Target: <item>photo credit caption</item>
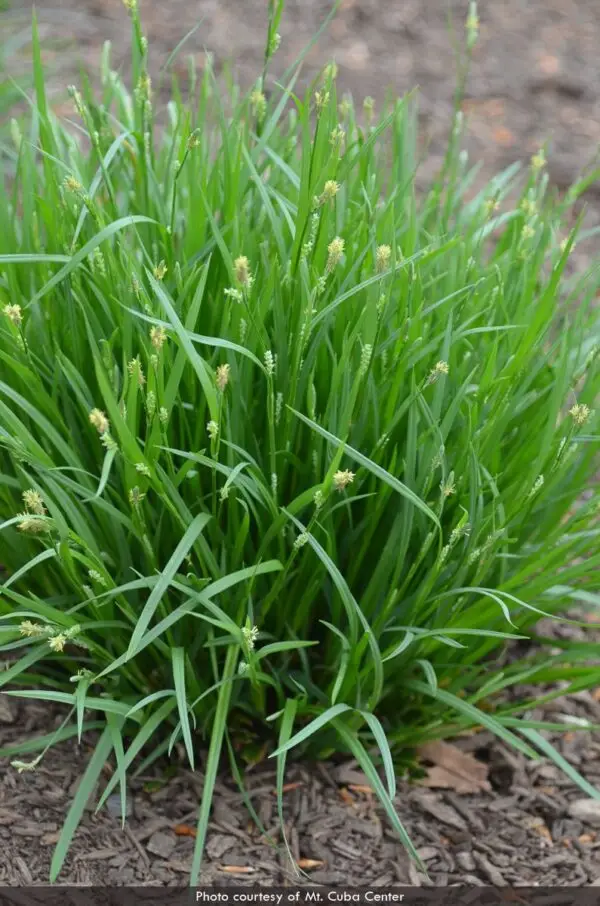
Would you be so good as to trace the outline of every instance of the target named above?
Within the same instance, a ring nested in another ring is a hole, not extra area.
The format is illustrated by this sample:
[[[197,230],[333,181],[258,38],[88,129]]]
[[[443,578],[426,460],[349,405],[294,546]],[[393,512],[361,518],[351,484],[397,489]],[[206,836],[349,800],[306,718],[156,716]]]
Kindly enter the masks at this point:
[[[195,903],[206,904],[212,903],[251,904],[274,904],[278,906],[287,903],[307,904],[314,903],[322,904],[331,903],[403,903],[405,899],[405,894],[399,892],[369,889],[360,892],[341,889],[325,890],[312,888],[306,889],[283,891],[255,890],[251,891],[219,890],[195,890]]]

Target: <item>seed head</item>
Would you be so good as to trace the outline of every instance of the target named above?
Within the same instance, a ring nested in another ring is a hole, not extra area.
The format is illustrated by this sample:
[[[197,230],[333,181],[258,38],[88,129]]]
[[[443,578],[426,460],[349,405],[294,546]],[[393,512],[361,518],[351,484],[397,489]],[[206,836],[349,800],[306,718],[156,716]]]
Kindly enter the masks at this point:
[[[465,523],[464,525],[455,527],[451,533],[449,542],[449,546],[452,547],[464,536],[469,535],[471,528],[470,523]]]
[[[438,361],[434,367],[431,371],[427,383],[429,384],[433,383],[442,375],[447,375],[449,372],[449,368],[448,364],[444,361]]]
[[[585,404],[576,404],[568,411],[577,425],[583,425],[588,419],[591,413],[590,408]]]
[[[391,256],[391,247],[385,244],[377,247],[376,254],[376,269],[379,274],[388,268]]]
[[[48,644],[51,650],[57,652],[62,652],[64,648],[67,641],[67,636],[63,633],[58,633],[52,636],[48,640]]]
[[[88,575],[90,579],[103,587],[107,586],[107,582],[103,575],[98,571],[94,569],[88,570]]]
[[[339,470],[333,475],[333,480],[336,490],[341,491],[345,489],[347,485],[351,484],[354,480],[355,474],[348,470]]]
[[[359,373],[362,378],[366,373],[367,373],[372,356],[373,348],[371,344],[365,344],[362,349],[359,369]]]
[[[80,93],[74,85],[70,85],[68,89],[68,94],[72,97],[75,109],[79,116],[83,119],[85,118],[85,109],[83,104],[83,100]]]
[[[168,420],[169,416],[168,410],[164,407],[160,407],[159,410],[159,419],[162,424],[166,424]]]
[[[18,327],[22,324],[22,310],[20,305],[16,304],[9,304],[4,307],[3,311],[10,321]]]
[[[250,104],[254,115],[259,123],[263,121],[266,114],[266,99],[264,94],[259,89],[255,89],[250,96]]]
[[[230,366],[227,362],[226,364],[219,365],[216,370],[216,385],[220,392],[224,392],[227,385],[229,381],[230,373]]]
[[[242,302],[243,298],[242,294],[240,290],[235,288],[227,288],[224,290],[224,294],[227,298],[231,298],[234,302],[238,303]]]
[[[281,43],[281,36],[279,33],[275,33],[272,37],[269,46],[269,56],[273,56],[279,48]]]
[[[46,631],[45,627],[41,624],[27,620],[20,623],[19,630],[20,634],[26,637],[38,637],[44,635]]]
[[[234,260],[234,267],[235,277],[238,283],[244,286],[249,285],[252,278],[249,269],[249,262],[247,256],[241,255]]]
[[[46,520],[37,516],[26,513],[24,514],[20,514],[20,520],[18,526],[18,530],[28,534],[41,534],[51,531],[51,524]]]
[[[324,79],[326,80],[330,79],[332,80],[336,78],[338,73],[338,68],[336,63],[333,61],[327,64],[323,72]]]
[[[374,112],[374,100],[371,96],[366,96],[363,102],[363,111],[364,109],[366,119],[368,124],[370,124],[373,118]]]
[[[319,199],[320,204],[324,204],[330,201],[332,201],[337,194],[339,190],[340,186],[335,180],[328,180],[325,184],[321,195]]]
[[[350,100],[348,98],[344,98],[338,106],[338,110],[341,118],[343,121],[348,116],[351,111],[352,107]]]
[[[521,233],[523,240],[527,241],[535,236],[535,229],[529,224],[525,224],[522,229]]]
[[[301,532],[296,539],[293,546],[297,550],[304,546],[309,540],[309,536],[307,532]]]
[[[112,451],[112,450],[117,451],[118,449],[118,444],[110,434],[108,431],[101,435],[101,443],[107,450]]]
[[[72,176],[66,176],[63,182],[64,187],[69,191],[75,193],[79,193],[83,190],[83,186],[77,179]]]
[[[135,508],[139,507],[139,506],[146,496],[145,493],[141,492],[139,487],[135,486],[129,491],[128,498],[131,505]]]
[[[316,91],[314,96],[317,109],[319,112],[328,104],[330,95],[328,91]]]
[[[166,274],[168,269],[166,264],[164,260],[161,260],[153,269],[154,276],[158,281],[162,281]]]
[[[187,140],[187,148],[190,152],[193,150],[200,145],[199,130],[195,129],[190,135]]]
[[[444,497],[449,497],[453,495],[456,491],[456,486],[454,481],[451,476],[448,481],[440,483],[440,489]]]
[[[89,421],[97,430],[100,435],[108,433],[110,425],[105,413],[97,408],[93,408],[89,414]]]
[[[39,492],[33,489],[29,489],[23,492],[22,497],[26,508],[28,512],[41,516],[46,514],[46,509],[44,505],[43,500]]]
[[[137,472],[147,477],[151,477],[151,472],[148,466],[144,463],[138,462],[135,466]]]
[[[101,276],[106,276],[106,266],[104,256],[100,248],[97,246],[89,260],[91,265],[92,271],[97,271]]]
[[[271,350],[266,350],[264,354],[264,362],[267,375],[271,376],[274,374],[276,365],[275,358]]]
[[[331,131],[329,141],[333,148],[340,148],[345,140],[346,134],[345,130],[338,124],[335,128]]]
[[[534,216],[537,212],[537,206],[536,202],[532,199],[528,198],[524,198],[521,202],[520,207],[524,214]]]
[[[539,172],[546,164],[546,159],[544,150],[542,147],[531,159],[531,164],[532,168],[535,172]]]
[[[217,422],[211,419],[207,424],[207,432],[211,441],[213,441],[217,439],[219,431],[219,426]]]
[[[127,366],[128,372],[131,377],[137,377],[138,384],[141,388],[145,383],[145,378],[141,362],[139,356],[137,356],[129,362]]]
[[[321,509],[325,502],[325,495],[321,489],[317,489],[317,491],[315,492],[313,500],[314,500],[315,507],[317,510]]]
[[[156,350],[160,351],[166,340],[167,336],[165,328],[161,326],[156,326],[151,328],[150,333],[150,337],[152,345]]]
[[[528,495],[529,499],[534,496],[540,491],[544,484],[544,477],[541,473],[537,478],[532,487]]]
[[[149,419],[152,419],[155,413],[156,409],[156,395],[154,391],[148,391],[146,398],[146,409]]]
[[[249,650],[253,650],[255,645],[256,640],[258,639],[259,631],[256,626],[244,626],[242,629],[242,633],[247,646]]]
[[[328,246],[328,252],[327,271],[330,272],[336,267],[340,260],[344,251],[345,245],[345,241],[339,237],[335,237]]]
[[[151,78],[147,73],[142,73],[138,80],[135,91],[137,97],[140,102],[150,101],[152,95]]]

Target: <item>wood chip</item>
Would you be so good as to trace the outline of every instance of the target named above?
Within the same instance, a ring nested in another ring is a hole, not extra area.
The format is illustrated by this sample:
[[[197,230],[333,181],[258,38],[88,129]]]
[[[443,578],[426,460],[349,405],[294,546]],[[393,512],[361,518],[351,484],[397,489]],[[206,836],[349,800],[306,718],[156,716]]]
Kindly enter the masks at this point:
[[[347,788],[343,787],[339,789],[339,794],[342,800],[348,805],[355,805],[355,800],[349,792]]]
[[[100,861],[110,859],[117,855],[119,851],[114,847],[94,850],[84,853],[76,854],[73,861],[77,862]]]
[[[4,808],[0,808],[0,827],[5,825],[9,826],[13,825],[15,821],[21,820],[22,816],[17,812],[12,811]]]
[[[538,59],[538,66],[540,71],[545,75],[556,75],[560,70],[560,61],[556,56],[548,54],[542,54]]]
[[[308,870],[321,868],[325,866],[325,862],[321,860],[317,860],[308,858],[302,858],[297,861],[297,866],[302,869]]]
[[[549,845],[553,847],[554,842],[550,831],[546,825],[542,824],[534,829],[537,834],[545,840],[546,840]]]
[[[362,784],[350,784],[348,788],[349,790],[367,795],[372,795],[374,791],[371,786]]]
[[[300,781],[296,782],[291,782],[282,786],[282,793],[290,792],[300,788],[304,786],[304,781]],[[277,788],[273,789],[273,794],[277,795]]]
[[[256,870],[252,867],[246,866],[224,865],[219,867],[220,871],[230,874],[251,874]]]
[[[516,141],[516,137],[514,133],[506,127],[500,126],[493,130],[493,140],[502,147],[510,147],[514,145]]]
[[[502,887],[507,886],[507,882],[497,867],[492,864],[486,857],[474,851],[473,856],[481,871],[488,879],[493,887]]]
[[[186,836],[195,838],[197,836],[197,832],[195,828],[185,824],[178,824],[173,827],[173,832],[178,836]]]
[[[421,746],[418,751],[421,758],[425,761],[430,762],[426,777],[418,781],[419,785],[431,788],[450,789],[458,793],[475,793],[483,791],[490,791],[491,787],[488,781],[488,766],[474,758],[471,754],[462,751],[455,746],[442,741],[434,741]]]
[[[584,833],[578,837],[578,842],[584,845],[588,845],[596,840],[596,833],[592,832],[593,833]]]
[[[443,824],[460,831],[467,831],[467,825],[465,821],[457,812],[457,811],[430,794],[423,793],[415,797],[415,802],[427,813]]]

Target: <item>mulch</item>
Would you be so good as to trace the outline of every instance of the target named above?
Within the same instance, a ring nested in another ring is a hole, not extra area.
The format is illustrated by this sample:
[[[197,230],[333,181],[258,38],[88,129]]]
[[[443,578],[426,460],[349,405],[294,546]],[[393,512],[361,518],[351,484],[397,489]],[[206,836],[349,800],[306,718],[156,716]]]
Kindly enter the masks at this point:
[[[429,872],[426,877],[414,868],[365,785],[362,775],[353,764],[289,765],[285,798],[286,836],[294,861],[303,865],[303,882],[331,884],[488,885],[600,886],[600,810],[588,803],[584,823],[571,803],[585,796],[547,759],[531,763],[483,733],[456,742],[488,764],[491,789],[471,796],[400,783],[396,807]],[[480,6],[481,34],[465,99],[470,159],[482,161],[481,181],[516,160],[524,161],[549,139],[549,175],[554,186],[562,191],[596,155],[600,136],[600,19],[595,0],[505,0]],[[389,85],[398,95],[419,86],[420,127],[427,151],[420,176],[425,182],[440,164],[452,111],[455,69],[446,9],[451,5],[455,26],[461,29],[468,3],[439,0],[344,0],[340,14],[307,60],[304,84],[329,57],[338,62],[340,89],[380,100]],[[193,773],[181,767],[167,780],[163,766],[129,784],[129,817],[123,830],[113,799],[99,815],[88,808],[59,881],[63,884],[178,886],[187,883],[194,841],[192,836],[203,779],[201,768]],[[20,775],[0,760],[0,885],[46,885],[54,845],[93,740],[85,739],[81,748],[71,741],[52,749],[35,772]],[[297,878],[278,829],[273,769],[263,763],[247,773],[245,785],[271,842],[251,822],[238,790],[225,773],[218,781],[202,884],[296,884]],[[203,15],[203,24],[185,46],[202,65],[205,49],[213,53],[218,72],[223,60],[231,57],[242,82],[249,83],[259,71],[263,48],[266,0],[237,0],[170,0],[160,3],[141,2],[156,67]],[[79,81],[78,62],[97,70],[103,40],[112,40],[114,65],[127,67],[129,37],[121,0],[51,0],[37,5],[53,97],[58,101],[65,84]],[[292,61],[330,9],[330,0],[288,0],[276,72]],[[0,747],[47,731],[63,717],[36,703],[0,702]],[[600,743],[595,736],[573,730],[551,738],[561,754],[593,784],[600,785]],[[600,704],[590,692],[553,701],[536,716],[571,724],[581,718],[600,723]],[[28,0],[13,0],[1,23],[4,34],[19,34],[33,6]],[[591,225],[599,221],[600,195],[597,183],[588,194]],[[184,54],[177,68],[184,77]]]
[[[555,185],[565,188],[588,162],[596,157],[600,138],[600,56],[600,22],[596,0],[505,0],[501,3],[479,4],[480,36],[466,93],[465,111],[470,122],[468,146],[472,159],[482,161],[486,175],[535,152],[543,141],[551,141],[550,172]],[[454,41],[461,38],[469,0],[402,0],[343,0],[339,13],[306,60],[304,85],[329,58],[338,63],[340,91],[352,91],[359,103],[369,94],[380,101],[388,87],[399,96],[418,87],[421,122],[428,141],[424,173],[433,172],[440,162],[446,140],[456,80]],[[239,0],[204,0],[200,3],[178,0],[157,3],[139,0],[156,72],[182,37],[201,21],[199,29],[188,39],[174,66],[185,79],[189,52],[201,66],[207,52],[213,54],[217,72],[225,60],[232,60],[236,73],[245,85],[256,79],[262,63],[267,3],[263,0],[244,0],[241,13]],[[103,40],[111,39],[115,67],[128,67],[130,36],[122,0],[49,0],[36,6],[56,91],[78,78],[80,61],[97,71]],[[276,76],[299,55],[331,8],[331,0],[288,0],[281,26],[282,42],[273,67]],[[3,22],[7,32],[27,25],[33,0],[9,0],[10,10]],[[455,35],[449,32],[448,10]]]
[[[263,834],[250,817],[238,788],[224,771],[217,784],[201,883],[220,885],[244,884],[279,885],[302,883],[337,885],[484,886],[585,886],[600,882],[600,803],[586,799],[584,820],[578,816],[584,794],[545,758],[533,763],[484,732],[454,741],[457,746],[488,765],[490,790],[462,796],[451,790],[435,790],[401,781],[395,805],[427,868],[427,876],[415,870],[355,764],[290,764],[286,778],[284,816],[287,841],[298,873],[281,838],[276,802],[274,770],[267,761],[246,772],[245,787],[262,825]],[[186,885],[189,879],[198,806],[203,784],[202,769],[192,772],[180,765],[173,777],[163,766],[130,782],[125,829],[121,825],[118,795],[111,797],[103,810],[94,815],[95,802],[89,804],[58,883],[80,885]],[[3,758],[0,762],[0,886],[46,885],[54,844],[94,741],[86,737],[80,747],[72,740],[50,750],[36,771],[19,774]],[[50,721],[47,707],[34,702],[4,701],[0,713],[0,746],[47,732],[64,717],[57,712]],[[592,783],[600,787],[600,741],[591,734],[574,730],[552,738],[560,753]],[[577,720],[600,721],[600,704],[589,691],[549,703],[537,716],[571,725]]]
[[[600,139],[600,18],[595,0],[503,0],[499,3],[479,3],[480,31],[463,105],[467,126],[465,145],[470,161],[482,165],[472,188],[480,188],[490,177],[517,161],[524,163],[548,141],[548,171],[552,186],[563,193],[581,173],[597,165]],[[307,86],[328,59],[338,64],[338,93],[352,92],[358,105],[369,95],[379,104],[389,90],[397,97],[417,89],[422,158],[416,181],[417,190],[427,186],[442,163],[452,118],[456,78],[456,42],[462,41],[469,0],[341,0],[340,10],[306,58],[300,85]],[[81,84],[81,68],[98,74],[103,42],[110,39],[113,67],[126,74],[130,58],[130,31],[122,0],[49,0],[41,4],[32,0],[8,0],[9,12],[0,15],[0,30],[22,44],[22,50],[10,57],[11,72],[30,72],[29,48],[26,39],[32,8],[36,4],[51,95],[59,112],[72,117],[72,105],[64,89],[70,83]],[[201,23],[185,43],[171,68],[186,85],[190,53],[201,69],[210,52],[217,75],[228,60],[243,86],[253,84],[262,69],[267,3],[262,0],[203,0],[195,3],[188,0],[139,0],[151,52],[151,67],[155,77],[181,39]],[[282,43],[272,67],[272,78],[278,78],[307,45],[331,9],[333,0],[288,0],[281,25]],[[586,228],[600,224],[600,181],[594,182],[586,192]],[[578,272],[590,266],[594,250],[593,240],[578,246],[575,256]]]

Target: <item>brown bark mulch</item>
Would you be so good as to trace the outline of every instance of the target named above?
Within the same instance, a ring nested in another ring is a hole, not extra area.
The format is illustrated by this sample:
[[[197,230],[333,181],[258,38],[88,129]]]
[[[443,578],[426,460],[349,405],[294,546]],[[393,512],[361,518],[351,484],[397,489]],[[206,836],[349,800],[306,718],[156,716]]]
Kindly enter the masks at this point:
[[[352,764],[290,765],[286,778],[284,815],[288,845],[303,877],[299,882],[279,831],[273,769],[267,761],[248,771],[244,782],[266,835],[255,826],[234,783],[223,773],[217,785],[201,883],[219,885],[320,883],[330,885],[404,885],[585,886],[600,882],[600,803],[589,799],[549,761],[530,762],[484,733],[454,741],[457,746],[487,765],[490,790],[467,795],[400,782],[395,807],[428,869],[428,878],[411,864],[358,768]],[[122,830],[117,794],[98,815],[92,802],[87,810],[58,883],[69,884],[177,886],[188,883],[203,774],[179,767],[173,777],[164,766],[132,781],[128,792],[129,818]],[[52,748],[36,771],[19,774],[0,759],[0,886],[46,885],[54,845],[93,742],[88,737],[79,748],[74,740]],[[0,713],[0,746],[52,730],[47,705],[4,699]],[[600,788],[600,741],[590,733],[573,731],[553,739],[558,749],[589,781]],[[567,723],[583,719],[600,723],[600,702],[589,691],[552,702],[535,717]],[[52,719],[56,726],[64,715],[56,713]]]

